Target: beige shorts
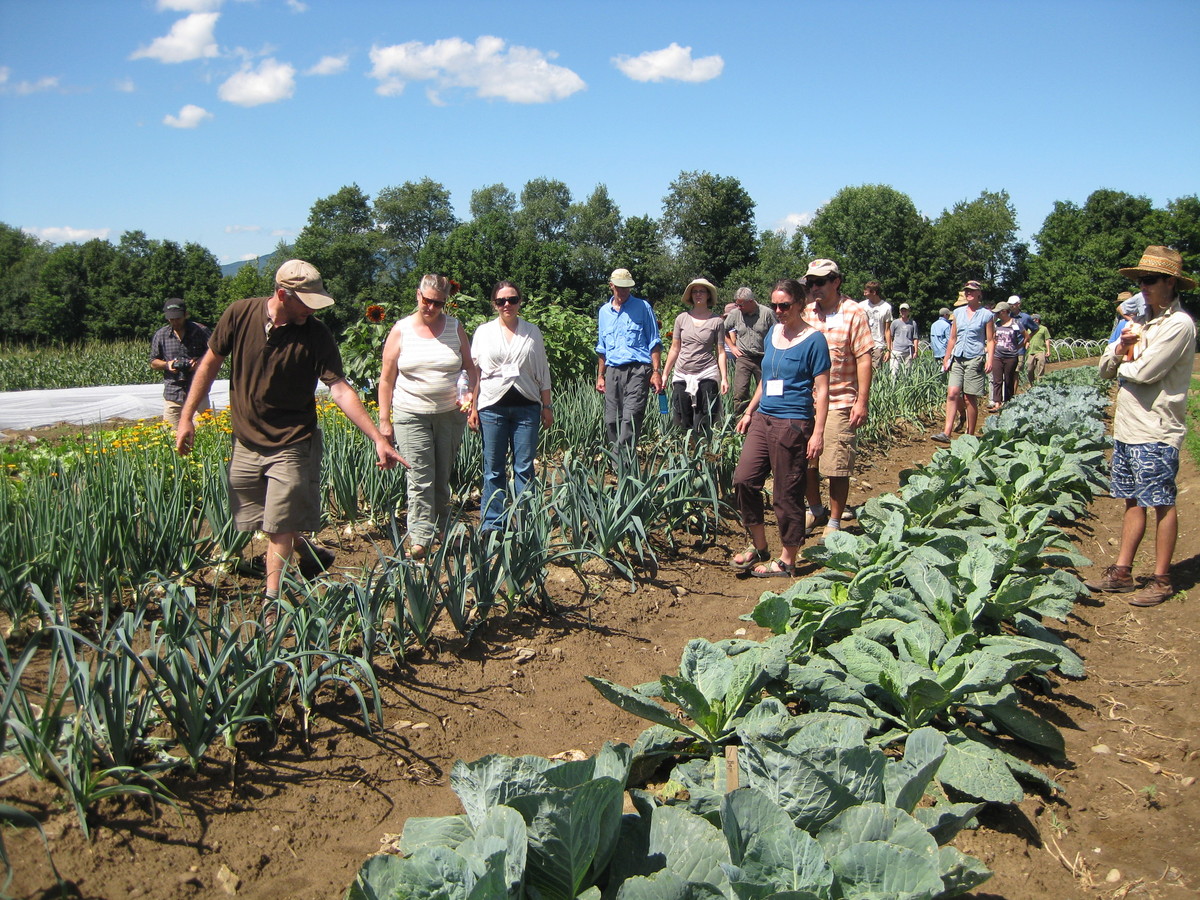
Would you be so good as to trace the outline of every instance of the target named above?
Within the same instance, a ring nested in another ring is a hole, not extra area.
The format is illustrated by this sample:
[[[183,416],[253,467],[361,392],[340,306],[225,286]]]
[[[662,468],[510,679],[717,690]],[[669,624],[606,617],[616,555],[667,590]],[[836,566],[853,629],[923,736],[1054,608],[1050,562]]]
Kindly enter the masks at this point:
[[[173,427],[177,427],[180,419],[183,404],[179,402],[164,399],[163,412],[163,420]],[[210,400],[207,394],[201,402],[197,410],[197,415],[211,408]]]
[[[985,355],[973,358],[954,357],[949,370],[949,388],[959,387],[964,394],[977,397],[987,396],[988,390],[988,378],[984,370],[986,359]]]
[[[818,466],[819,473],[825,477],[848,477],[852,475],[856,456],[856,431],[850,427],[851,408],[835,409],[831,408],[828,412],[823,437],[823,447]]]
[[[235,439],[229,469],[231,511],[237,528],[242,531],[263,531],[269,534],[319,531],[321,514],[320,493],[320,468],[323,444],[321,432],[317,431],[311,439],[264,453],[245,446]]]

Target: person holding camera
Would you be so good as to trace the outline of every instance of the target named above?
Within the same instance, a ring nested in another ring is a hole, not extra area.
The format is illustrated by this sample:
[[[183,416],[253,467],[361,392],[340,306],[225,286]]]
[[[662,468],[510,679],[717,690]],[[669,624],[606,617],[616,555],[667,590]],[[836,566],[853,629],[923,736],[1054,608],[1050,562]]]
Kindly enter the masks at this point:
[[[178,426],[182,407],[187,398],[196,365],[205,354],[211,331],[205,326],[188,319],[186,307],[182,299],[172,298],[165,301],[163,312],[169,324],[159,329],[152,338],[150,357],[151,368],[164,374],[164,396],[163,419],[174,428]],[[207,391],[196,409],[197,414],[211,408]]]

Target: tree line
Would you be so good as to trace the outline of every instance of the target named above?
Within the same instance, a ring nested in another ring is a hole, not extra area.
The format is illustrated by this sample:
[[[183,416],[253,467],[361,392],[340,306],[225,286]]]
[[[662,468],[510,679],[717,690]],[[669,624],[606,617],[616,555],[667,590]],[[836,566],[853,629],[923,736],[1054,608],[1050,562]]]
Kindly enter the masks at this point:
[[[580,200],[558,179],[533,178],[516,194],[501,183],[473,190],[467,218],[459,219],[446,187],[428,178],[382,189],[373,199],[353,183],[312,204],[307,224],[292,245],[279,245],[271,257],[224,277],[214,255],[199,244],[150,239],[141,231],[126,232],[115,245],[105,239],[54,246],[0,222],[0,332],[7,340],[34,343],[147,337],[161,324],[162,299],[182,296],[194,318],[211,324],[233,299],[270,293],[275,264],[294,255],[318,266],[338,304],[321,315],[338,333],[359,319],[368,304],[391,305],[396,314],[408,308],[420,274],[436,270],[455,278],[470,297],[485,298],[493,282],[510,278],[528,295],[565,312],[590,317],[607,293],[607,274],[616,266],[628,267],[639,281],[636,292],[657,305],[668,322],[685,284],[704,275],[720,287],[723,302],[744,284],[764,297],[775,279],[801,274],[811,257],[835,258],[845,274],[845,291],[856,298],[866,280],[879,280],[892,303],[908,302],[923,326],[954,300],[961,283],[974,277],[987,283],[989,301],[1019,293],[1057,336],[1095,337],[1112,323],[1114,296],[1129,285],[1115,270],[1134,264],[1147,244],[1167,244],[1182,252],[1189,273],[1200,263],[1200,198],[1186,195],[1157,208],[1148,198],[1106,189],[1094,191],[1082,206],[1059,200],[1032,239],[1037,250],[1018,240],[1016,210],[1003,189],[959,202],[932,219],[921,214],[907,195],[887,185],[846,186],[793,234],[755,229],[755,202],[735,177],[682,171],[665,193],[661,216],[623,216],[602,183]]]

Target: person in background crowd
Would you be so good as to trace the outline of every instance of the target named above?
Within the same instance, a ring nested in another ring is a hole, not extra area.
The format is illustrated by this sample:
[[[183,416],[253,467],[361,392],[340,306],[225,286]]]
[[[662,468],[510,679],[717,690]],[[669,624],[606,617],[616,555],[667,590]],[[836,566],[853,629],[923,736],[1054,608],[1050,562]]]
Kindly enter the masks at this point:
[[[849,494],[849,482],[855,463],[857,430],[867,419],[872,373],[872,336],[866,312],[860,304],[841,293],[842,277],[838,265],[830,259],[815,259],[809,264],[804,281],[808,290],[809,302],[805,310],[805,320],[825,336],[831,358],[829,377],[829,409],[823,436],[823,447],[818,466],[810,467],[808,472],[806,532],[824,523],[826,536],[839,528]],[[827,508],[820,503],[820,476],[828,478],[829,503]]]
[[[229,468],[230,506],[239,531],[265,531],[270,545],[265,562],[265,625],[273,625],[283,566],[295,550],[300,549],[302,574],[307,564],[319,570],[332,563],[334,554],[309,542],[301,533],[319,530],[321,517],[320,474],[322,443],[315,402],[316,381],[326,383],[335,404],[374,444],[379,468],[389,469],[405,461],[375,424],[343,374],[340,353],[331,331],[311,313],[334,304],[316,268],[302,260],[289,260],[278,268],[274,295],[235,301],[225,310],[211,336],[208,350],[198,367],[176,431],[176,449],[182,456],[191,453],[195,434],[193,418],[226,357],[232,356],[231,385],[231,412],[234,437]]]
[[[1028,349],[1026,360],[1026,380],[1031,388],[1045,372],[1050,346],[1050,340],[1051,336],[1047,327],[1041,323],[1040,316],[1036,314],[1032,316],[1033,321],[1038,327],[1029,338]]]
[[[479,370],[479,389],[468,415],[468,426],[481,432],[483,463],[481,529],[490,530],[502,528],[505,494],[511,499],[521,493],[533,477],[540,427],[552,426],[551,376],[542,335],[538,327],[518,316],[524,299],[512,281],[500,281],[492,289],[491,298],[498,317],[479,326],[472,339],[471,355]],[[510,456],[512,461],[513,486],[509,494],[507,472]]]
[[[731,332],[726,325],[726,333],[723,351],[726,358],[726,373],[735,372],[737,358],[734,352],[734,346],[736,346],[736,332]],[[727,322],[729,315],[739,307],[735,301],[725,304],[722,314],[723,319]]]
[[[615,451],[632,455],[636,448],[649,390],[662,393],[661,341],[657,322],[648,301],[630,294],[635,282],[628,269],[619,268],[611,272],[609,286],[613,296],[598,309],[598,337],[595,349],[598,359],[596,390],[605,395],[605,428],[608,441]]]
[[[207,327],[189,319],[184,301],[178,298],[165,300],[163,312],[168,324],[157,330],[152,338],[150,354],[150,368],[163,373],[164,381],[163,421],[173,427],[178,425],[182,406],[186,400],[196,367],[205,354],[211,334]],[[211,409],[207,391],[198,402],[196,414]]]
[[[663,372],[664,380],[672,384],[672,410],[675,424],[685,430],[696,430],[707,435],[719,408],[720,399],[729,389],[724,348],[726,344],[724,319],[711,310],[717,299],[716,288],[707,279],[699,278],[689,283],[683,293],[682,302],[692,308],[679,314],[674,322],[672,341]]]
[[[1116,559],[1099,578],[1086,584],[1092,591],[1126,593],[1137,590],[1131,570],[1147,525],[1147,508],[1155,507],[1155,572],[1144,588],[1128,601],[1134,606],[1147,607],[1163,603],[1175,594],[1170,569],[1178,532],[1176,485],[1180,452],[1186,433],[1187,396],[1196,349],[1196,330],[1192,318],[1180,308],[1180,290],[1195,290],[1196,281],[1183,273],[1181,254],[1165,246],[1149,246],[1136,266],[1120,269],[1121,274],[1138,281],[1148,309],[1148,320],[1144,326],[1125,328],[1118,342],[1109,344],[1099,362],[1100,375],[1119,380],[1113,428],[1114,446],[1111,465],[1111,497],[1125,500],[1122,534]]]
[[[987,376],[992,371],[995,342],[993,312],[982,307],[983,285],[973,279],[963,287],[963,299],[957,303],[953,314],[943,370],[949,372],[948,390],[944,430],[931,436],[935,442],[949,443],[956,416],[965,404],[966,412],[966,433],[974,435],[978,418],[978,399],[987,393]]]
[[[994,325],[995,343],[994,363],[991,373],[991,400],[988,412],[998,412],[1006,402],[1015,394],[1021,352],[1026,345],[1027,333],[1013,313],[1009,304],[1005,302],[996,304],[993,310],[996,320]]]
[[[1031,314],[1023,311],[1021,298],[1016,295],[1011,295],[1008,300],[1011,315],[1025,332],[1026,341],[1019,353],[1018,373],[1024,368],[1028,345],[1028,341],[1038,327]]]
[[[930,338],[931,352],[940,367],[943,363],[951,328],[950,316],[952,312],[949,308],[941,307],[938,318],[930,327]]]
[[[892,348],[892,339],[891,324],[893,320],[893,313],[891,305],[881,297],[881,283],[872,279],[864,285],[863,291],[864,299],[860,304],[866,313],[873,341],[872,360],[872,368],[877,369],[883,364],[884,360],[890,356]]]
[[[445,315],[445,303],[457,290],[457,284],[442,274],[425,274],[416,291],[417,310],[396,322],[385,340],[378,391],[380,431],[394,443],[410,464],[407,481],[407,527],[411,559],[424,560],[432,544],[443,536],[450,516],[450,477],[466,423],[470,400],[478,391],[478,369],[472,359],[467,335],[458,319]],[[469,385],[466,397],[459,397],[458,383],[461,372],[466,371]]]
[[[778,322],[766,339],[762,378],[747,408],[735,427],[746,438],[734,475],[735,501],[751,539],[751,547],[731,559],[731,565],[756,577],[792,577],[798,552],[806,534],[804,501],[807,466],[820,456],[827,409],[830,356],[825,336],[803,319],[805,287],[793,278],[777,282],[770,298]],[[779,558],[772,560],[767,547],[762,489],[769,474],[773,478],[772,501],[782,546]]]
[[[744,412],[754,388],[761,379],[761,363],[764,353],[764,339],[777,322],[770,308],[756,302],[753,292],[749,287],[739,287],[735,294],[736,309],[727,312],[725,319],[726,342],[730,351],[736,358],[733,392],[735,418],[740,418]]]
[[[1108,340],[1109,343],[1117,341],[1123,329],[1130,323],[1145,324],[1147,317],[1146,303],[1142,292],[1135,293],[1124,290],[1117,295],[1117,313],[1113,329]]]
[[[902,303],[899,308],[900,318],[892,321],[890,327],[890,370],[894,379],[901,372],[906,372],[916,358],[918,346],[917,326],[911,315],[909,303]]]

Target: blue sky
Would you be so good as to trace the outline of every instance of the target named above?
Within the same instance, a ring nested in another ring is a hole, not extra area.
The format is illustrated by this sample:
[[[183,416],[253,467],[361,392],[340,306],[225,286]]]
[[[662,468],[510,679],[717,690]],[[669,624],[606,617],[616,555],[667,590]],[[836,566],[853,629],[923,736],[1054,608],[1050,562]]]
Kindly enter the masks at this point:
[[[1200,34],[1200,3],[1190,0],[1127,2],[706,2],[378,0],[0,0],[0,220],[58,243],[142,229],[152,238],[199,242],[225,263],[267,252],[302,229],[312,202],[354,182],[368,193],[427,176],[449,187],[458,216],[468,217],[471,190],[501,181],[517,194],[532,177],[559,178],[581,199],[603,182],[625,215],[660,214],[662,198],[682,170],[702,170],[738,178],[756,202],[758,228],[786,227],[805,220],[844,185],[886,183],[906,193],[929,217],[984,190],[1008,190],[1026,238],[1036,232],[1055,200],[1081,202],[1102,186],[1148,196],[1157,204],[1200,191],[1200,79],[1194,53]]]

